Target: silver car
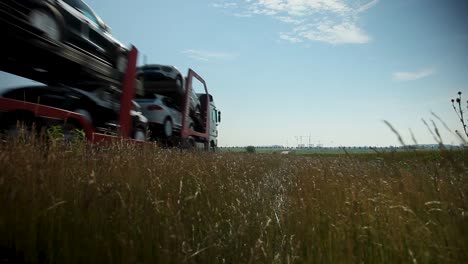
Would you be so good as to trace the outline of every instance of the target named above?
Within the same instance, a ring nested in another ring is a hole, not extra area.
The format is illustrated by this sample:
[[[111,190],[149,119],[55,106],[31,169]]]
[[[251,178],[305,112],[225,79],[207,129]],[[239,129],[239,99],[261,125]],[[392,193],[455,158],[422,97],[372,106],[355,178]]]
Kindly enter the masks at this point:
[[[144,98],[137,98],[136,101],[141,107],[142,114],[148,119],[148,124],[151,135],[150,136],[152,140],[163,139],[169,139],[176,135],[180,134],[180,131],[182,127],[182,121],[183,117],[181,109],[175,100],[170,97],[158,94],[153,94],[152,96],[148,96]],[[189,119],[189,127],[191,123],[191,119]]]

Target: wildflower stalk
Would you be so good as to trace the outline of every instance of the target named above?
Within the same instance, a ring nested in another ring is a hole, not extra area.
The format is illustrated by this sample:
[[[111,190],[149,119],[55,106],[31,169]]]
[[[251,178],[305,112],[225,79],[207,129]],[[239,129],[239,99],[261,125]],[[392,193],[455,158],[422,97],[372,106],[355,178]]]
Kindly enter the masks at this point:
[[[453,108],[462,125],[466,136],[468,137],[468,133],[466,124],[464,118],[464,112],[462,108],[462,100],[461,96],[462,94],[459,90],[458,94],[458,98],[454,99],[451,99],[452,105]],[[468,108],[468,100],[467,102],[467,110]],[[458,110],[457,108],[458,106]]]

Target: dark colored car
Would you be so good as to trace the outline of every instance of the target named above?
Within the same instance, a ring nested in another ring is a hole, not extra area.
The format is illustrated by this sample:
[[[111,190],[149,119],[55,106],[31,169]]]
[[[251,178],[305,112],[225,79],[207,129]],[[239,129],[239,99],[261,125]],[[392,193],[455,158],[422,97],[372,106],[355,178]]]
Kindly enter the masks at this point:
[[[137,70],[137,78],[141,83],[142,90],[140,98],[153,99],[153,95],[156,94],[164,95],[173,99],[175,103],[181,107],[183,102],[186,86],[186,81],[181,72],[175,66],[155,64],[141,66]],[[190,106],[191,116],[195,117],[194,115],[200,111],[200,103],[198,97],[192,88],[190,99]]]
[[[125,70],[127,61],[127,49],[110,34],[109,28],[95,13],[88,5],[81,0],[2,0],[0,3],[0,14],[4,12],[10,14],[14,14],[15,17],[28,22],[32,26],[40,30],[44,36],[54,41],[64,43],[75,48],[80,51],[84,50],[110,63],[115,68],[122,72]]]
[[[87,120],[91,122],[98,132],[110,134],[116,134],[118,126],[120,103],[118,97],[111,88],[100,87],[90,91],[85,91],[78,89],[67,87],[53,87],[52,86],[31,86],[11,89],[4,92],[1,96],[7,98],[39,104],[62,109],[75,112],[84,116]],[[137,103],[133,102],[134,106],[130,113],[132,118],[132,137],[139,140],[144,140],[146,135],[147,123],[147,118],[143,116]]]

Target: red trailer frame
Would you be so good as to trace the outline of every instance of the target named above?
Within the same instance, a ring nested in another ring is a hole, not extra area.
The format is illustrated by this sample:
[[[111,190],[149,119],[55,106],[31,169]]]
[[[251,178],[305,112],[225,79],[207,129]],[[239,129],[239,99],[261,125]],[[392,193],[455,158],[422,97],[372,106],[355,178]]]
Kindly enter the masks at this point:
[[[136,66],[137,62],[138,50],[133,45],[132,48],[128,55],[127,70],[126,70],[122,85],[122,92],[120,104],[120,113],[119,117],[120,131],[120,137],[126,138],[129,136],[131,128],[131,122],[130,111],[132,107],[132,101],[135,96],[136,72]]]
[[[189,69],[188,74],[186,78],[186,85],[184,101],[182,122],[181,139],[185,140],[192,136],[195,136],[199,138],[203,138],[205,141],[205,148],[209,148],[210,128],[210,113],[209,111],[210,107],[210,103],[208,89],[205,80],[194,71],[191,69]],[[193,78],[195,78],[203,84],[206,95],[207,94],[206,98],[207,102],[206,103],[205,116],[203,121],[205,122],[205,129],[204,133],[195,131],[189,127],[188,123],[190,103],[191,96],[193,87],[192,88]]]
[[[18,113],[28,113],[36,119],[48,119],[63,120],[64,123],[68,122],[72,119],[78,121],[85,133],[87,139],[93,143],[104,142],[110,142],[120,138],[136,142],[140,142],[132,139],[128,139],[131,128],[131,121],[130,112],[132,105],[132,100],[135,94],[136,67],[138,51],[133,45],[132,48],[128,55],[128,60],[127,69],[123,80],[119,121],[120,127],[118,136],[107,135],[95,132],[95,128],[93,126],[83,115],[65,110],[33,103],[0,97],[0,112],[13,114]]]
[[[61,109],[56,108],[23,101],[0,97],[0,112],[10,113],[14,115],[14,114],[18,113],[25,114],[25,113],[30,114],[36,119],[56,119],[63,120],[65,123],[73,119],[79,122],[83,129],[85,133],[87,139],[93,139],[94,129],[92,125],[83,115],[73,112]]]

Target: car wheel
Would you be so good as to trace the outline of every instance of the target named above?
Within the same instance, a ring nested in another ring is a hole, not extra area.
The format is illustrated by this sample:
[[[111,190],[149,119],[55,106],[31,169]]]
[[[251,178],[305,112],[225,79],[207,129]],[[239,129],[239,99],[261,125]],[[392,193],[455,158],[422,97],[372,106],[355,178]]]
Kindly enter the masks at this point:
[[[6,129],[5,134],[8,138],[14,138],[20,136],[25,136],[30,134],[31,127],[32,125],[32,121],[25,119],[19,119],[15,121],[17,122],[12,122],[8,125]]]
[[[56,19],[48,12],[44,10],[40,9],[34,9],[29,14],[29,21],[31,25],[38,29],[42,31],[46,37],[52,40],[59,42],[61,41],[61,34],[60,27]]]
[[[91,115],[87,110],[81,109],[77,109],[72,112],[74,112],[78,114],[81,114],[88,122],[92,123],[92,119]]]
[[[146,139],[146,134],[144,130],[145,129],[139,128],[138,127],[135,131],[133,138],[136,140],[143,141],[147,140]]]
[[[163,128],[163,135],[165,138],[169,138],[172,137],[173,131],[173,125],[172,121],[168,118],[164,121]]]
[[[73,142],[77,142],[85,140],[85,135],[80,125],[79,126],[77,121],[75,122],[69,122],[63,125],[63,135],[65,142],[71,143]]]

